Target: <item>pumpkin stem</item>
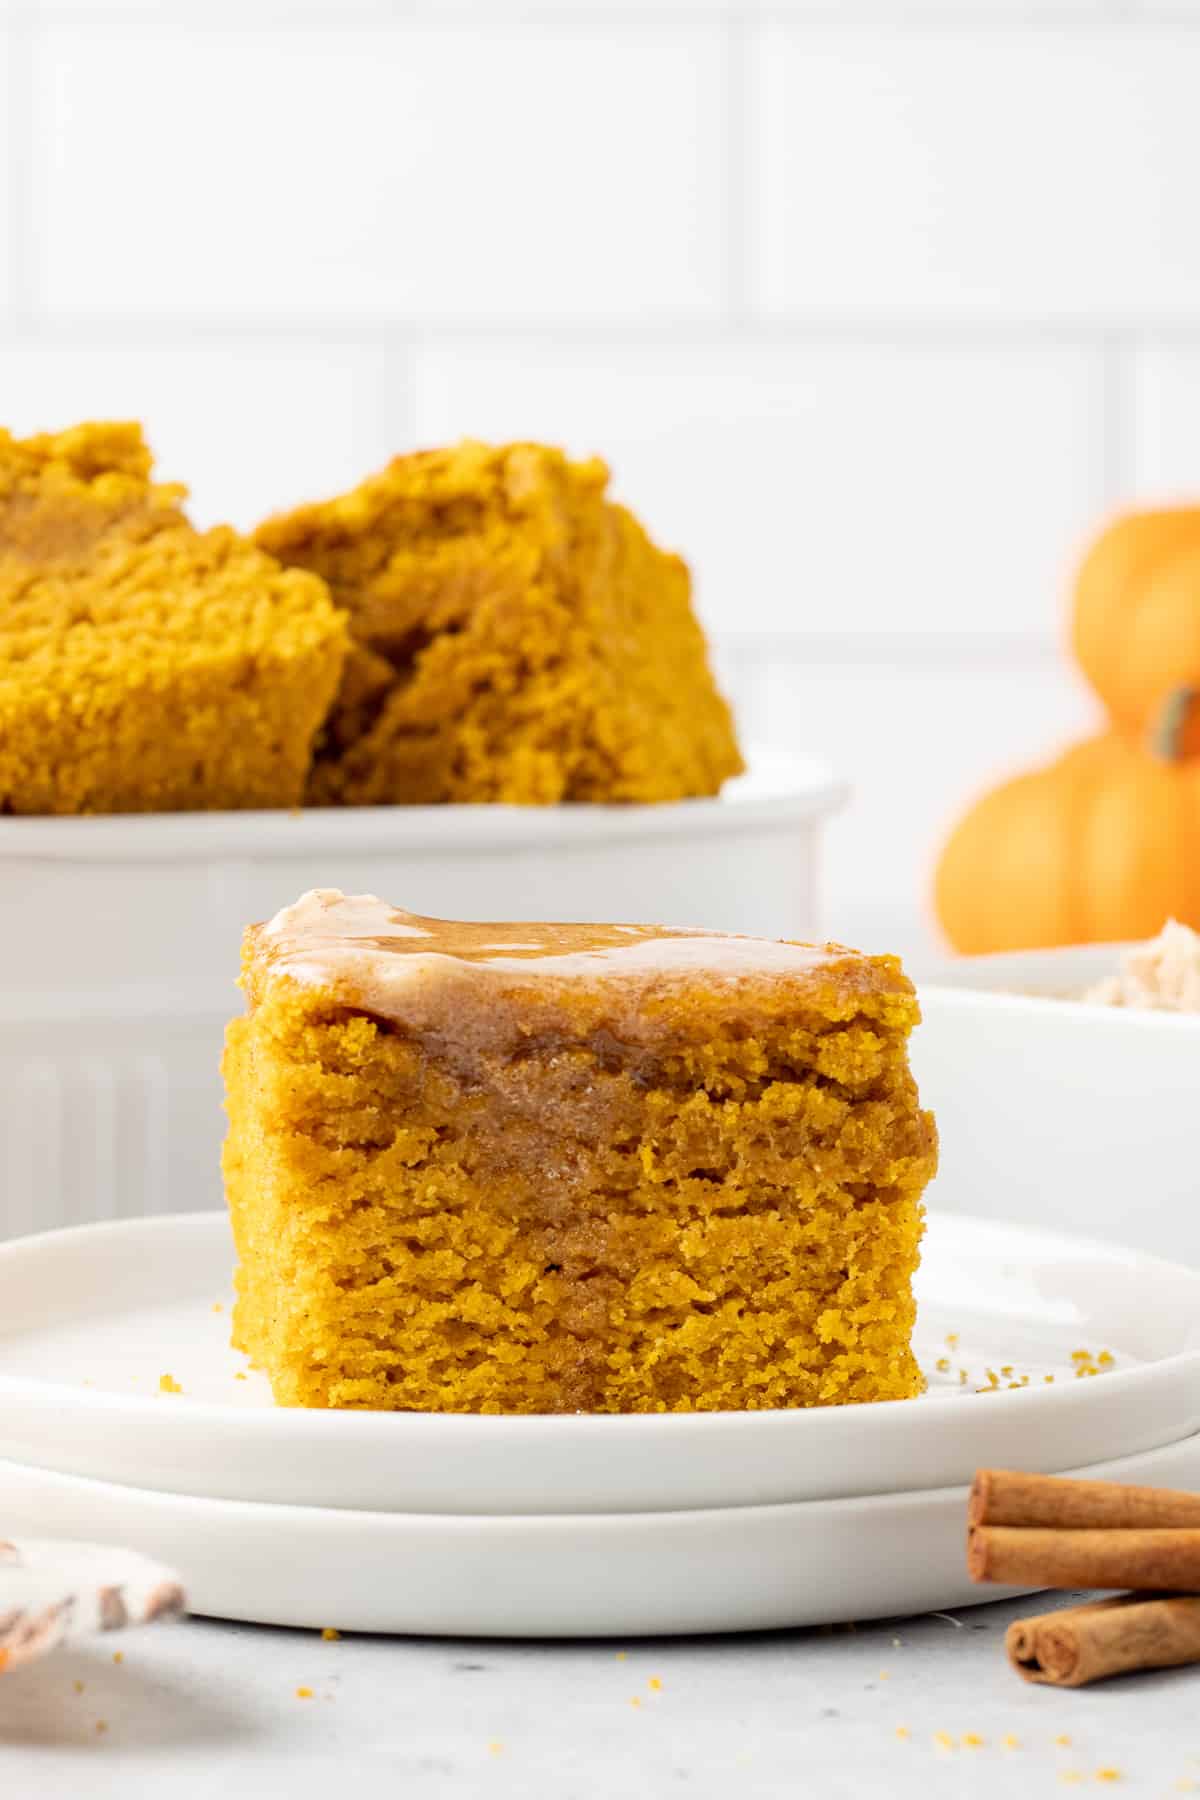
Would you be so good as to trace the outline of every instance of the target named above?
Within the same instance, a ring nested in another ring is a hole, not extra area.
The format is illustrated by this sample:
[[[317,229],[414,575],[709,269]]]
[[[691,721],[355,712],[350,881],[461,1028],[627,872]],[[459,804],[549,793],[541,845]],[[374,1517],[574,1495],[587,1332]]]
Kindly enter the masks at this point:
[[[1164,702],[1160,713],[1151,729],[1149,746],[1153,754],[1169,762],[1179,761],[1182,753],[1181,740],[1195,703],[1200,696],[1200,690],[1193,687],[1181,687],[1172,691]]]

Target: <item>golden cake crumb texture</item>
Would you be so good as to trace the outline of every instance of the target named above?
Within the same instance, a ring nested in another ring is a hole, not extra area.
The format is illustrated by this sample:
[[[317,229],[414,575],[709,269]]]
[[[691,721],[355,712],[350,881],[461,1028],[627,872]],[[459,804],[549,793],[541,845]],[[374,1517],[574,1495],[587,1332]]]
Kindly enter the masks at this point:
[[[228,1028],[226,1186],[239,1257],[233,1342],[267,1372],[280,1404],[469,1412],[645,1411],[751,1409],[910,1397],[923,1385],[910,1347],[923,1189],[935,1168],[935,1135],[907,1067],[906,1041],[919,1009],[895,958],[637,927],[454,926],[324,891],[247,933],[243,970],[250,1011]],[[383,982],[380,960],[401,966],[401,976]]]
[[[314,737],[336,689],[346,651],[345,625],[319,578],[280,564],[228,527],[197,533],[182,512],[183,488],[152,483],[150,455],[135,424],[94,424],[20,441],[0,430],[0,813],[100,813],[292,806],[302,798]]]
[[[318,745],[308,796],[318,803],[655,801],[714,794],[742,765],[728,707],[714,684],[684,562],[654,545],[633,515],[607,498],[603,462],[570,462],[560,451],[526,442],[499,448],[469,441],[456,448],[401,456],[349,494],[268,520],[257,531],[258,543],[283,563],[319,573],[349,615],[353,644],[336,702]]]

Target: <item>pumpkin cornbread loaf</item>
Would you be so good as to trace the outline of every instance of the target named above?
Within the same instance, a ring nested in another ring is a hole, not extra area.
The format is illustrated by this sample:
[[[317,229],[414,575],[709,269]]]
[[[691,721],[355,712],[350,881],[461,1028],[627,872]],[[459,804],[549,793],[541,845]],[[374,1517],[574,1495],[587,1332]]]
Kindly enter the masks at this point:
[[[713,794],[742,767],[728,708],[713,683],[702,632],[692,609],[689,573],[681,559],[657,549],[632,514],[606,498],[607,469],[599,460],[573,464],[560,451],[529,443],[496,448],[468,441],[457,448],[401,456],[349,494],[269,520],[256,533],[260,545],[285,563],[317,571],[349,614],[354,643],[335,708],[319,741],[308,797],[317,803],[659,801]]]
[[[150,455],[136,425],[83,425],[65,433],[19,441],[0,431],[0,812],[69,814],[292,806],[301,800],[314,736],[336,689],[345,652],[345,625],[317,576],[286,569],[229,528],[197,533],[180,509],[185,488],[152,484]]]
[[[321,889],[247,932],[242,966],[249,1011],[228,1027],[226,1187],[240,1263],[233,1341],[267,1372],[280,1404],[473,1412],[718,1410],[816,1405],[910,1397],[923,1385],[910,1346],[923,1191],[937,1161],[933,1119],[920,1108],[905,1049],[918,1004],[894,957],[644,926],[457,925],[407,914],[375,899]]]

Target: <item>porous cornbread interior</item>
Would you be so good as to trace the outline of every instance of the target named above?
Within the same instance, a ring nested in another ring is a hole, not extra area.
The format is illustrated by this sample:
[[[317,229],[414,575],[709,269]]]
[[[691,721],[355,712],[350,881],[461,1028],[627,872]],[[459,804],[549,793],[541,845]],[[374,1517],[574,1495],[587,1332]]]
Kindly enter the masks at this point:
[[[151,480],[152,457],[137,423],[85,423],[56,434],[40,434],[21,440],[0,427],[0,573],[8,583],[53,568],[77,567],[101,540],[120,533],[132,539],[187,522],[181,506],[187,490],[179,484],[158,484]]]
[[[354,643],[335,707],[318,744],[308,796],[317,803],[653,801],[714,794],[742,765],[728,708],[714,684],[684,562],[656,548],[633,515],[606,499],[607,470],[601,462],[572,463],[556,450],[528,443],[496,448],[469,442],[456,448],[402,456],[349,494],[269,520],[258,529],[258,542],[283,562],[317,571],[349,614]]]
[[[230,528],[197,533],[179,508],[185,489],[152,484],[150,456],[135,425],[98,425],[20,442],[0,432],[0,812],[65,814],[289,806],[301,801],[314,736],[336,689],[345,652],[345,624],[317,576],[282,567]]]
[[[909,1344],[924,1187],[935,1169],[935,1135],[907,1067],[906,1038],[919,1013],[895,958],[628,927],[450,926],[323,890],[247,934],[243,966],[250,1011],[228,1029],[226,1185],[240,1262],[233,1338],[268,1374],[280,1404],[480,1412],[712,1410],[816,1405],[914,1396],[922,1384]]]

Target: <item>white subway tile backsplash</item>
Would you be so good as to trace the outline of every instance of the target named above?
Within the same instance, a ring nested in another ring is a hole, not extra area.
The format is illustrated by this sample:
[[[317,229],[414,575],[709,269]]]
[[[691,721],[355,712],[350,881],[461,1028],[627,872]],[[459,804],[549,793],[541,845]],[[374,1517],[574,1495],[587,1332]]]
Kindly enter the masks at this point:
[[[1015,634],[1049,641],[1057,631],[1061,596],[1078,543],[1102,502],[1103,464],[1100,371],[1093,353],[1067,348],[983,349],[847,344],[737,346],[716,341],[660,346],[430,343],[414,356],[410,441],[429,444],[461,436],[546,438],[580,453],[601,452],[613,465],[616,491],[639,511],[660,541],[681,549],[693,564],[703,615],[714,630],[742,632]]]
[[[1092,725],[1092,702],[1054,646],[1075,555],[1119,487],[1141,501],[1200,497],[1200,283],[1200,235],[1191,228],[1200,142],[1200,0],[20,0],[0,0],[0,153],[0,422],[25,432],[100,415],[143,417],[165,475],[190,482],[197,519],[249,523],[272,508],[347,487],[397,449],[466,435],[542,437],[609,458],[618,493],[692,562],[723,677],[741,707],[744,734],[822,753],[857,789],[851,810],[830,829],[825,926],[845,940],[918,951],[932,940],[922,909],[940,837],[973,792]],[[33,86],[6,75],[10,16],[19,57],[33,55]]]
[[[280,31],[218,24],[50,24],[39,44],[36,80],[40,280],[52,313],[282,318],[639,319],[714,316],[724,294],[725,140],[724,32],[720,24],[620,30],[618,24],[508,26],[493,12],[484,19],[343,28],[299,22]]]
[[[203,525],[226,519],[246,527],[269,511],[341,489],[384,460],[392,447],[386,412],[386,373],[382,354],[365,348],[317,342],[303,347],[239,344],[196,346],[182,342],[141,349],[82,343],[66,347],[5,343],[0,338],[0,423],[20,433],[59,428],[86,418],[141,418],[164,479],[184,480],[192,490],[192,514]]]
[[[0,9],[0,326],[12,307],[20,289],[22,272],[14,263],[17,246],[12,203],[22,173],[20,159],[24,156],[25,148],[12,117],[10,86],[12,75],[9,40],[4,29],[4,13]]]
[[[750,296],[766,313],[900,321],[906,318],[1110,322],[1138,317],[1193,318],[1200,301],[1200,235],[1189,229],[1200,150],[1200,33],[1172,27],[1013,27],[968,24],[883,23],[856,28],[768,24],[752,51],[751,142],[747,188]]]
[[[1149,345],[1132,354],[1130,364],[1131,396],[1124,459],[1128,471],[1130,496],[1143,501],[1200,504],[1200,346]]]
[[[812,662],[777,655],[763,671],[762,711],[747,729],[824,757],[855,789],[849,808],[829,828],[823,924],[830,935],[851,942],[870,933],[872,916],[885,910],[916,920],[926,907],[936,856],[947,832],[967,805],[991,783],[1050,758],[1074,737],[1095,729],[1096,704],[1064,658],[971,667]]]

